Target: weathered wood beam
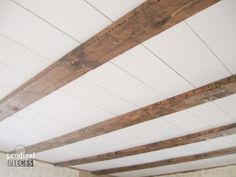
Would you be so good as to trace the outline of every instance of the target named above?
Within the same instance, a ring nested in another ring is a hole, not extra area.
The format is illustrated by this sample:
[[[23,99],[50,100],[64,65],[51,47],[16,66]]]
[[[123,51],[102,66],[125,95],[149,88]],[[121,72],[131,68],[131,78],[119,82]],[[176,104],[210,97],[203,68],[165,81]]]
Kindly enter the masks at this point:
[[[232,123],[234,124],[231,124],[203,131],[183,136],[166,140],[162,141],[139,146],[122,150],[118,151],[111,152],[103,154],[86,157],[82,158],[65,161],[59,162],[54,165],[58,166],[74,166],[76,165],[89,163],[101,161],[114,159],[124,157],[155,151],[174,147],[189,144],[198,142],[202,141],[230,135],[236,133],[236,123]]]
[[[176,164],[189,162],[194,161],[216,157],[232,154],[235,154],[236,152],[236,147],[230,147],[232,148],[228,148],[214,151],[198,154],[180,157],[174,158],[158,161],[147,163],[140,164],[123,167],[107,169],[94,171],[91,173],[98,175],[102,175],[116,173],[124,172],[128,171],[132,171],[150,168],[158,167]]]
[[[236,75],[220,80],[196,89],[153,104],[133,111],[99,123],[83,128],[61,136],[39,143],[29,146],[25,148],[26,152],[39,152],[55,148],[73,143],[94,137],[108,133],[117,130],[140,123],[157,118],[176,112],[211,101],[231,95],[236,93]]]
[[[27,106],[74,80],[91,70],[101,65],[122,53],[141,43],[147,39],[152,37],[180,22],[189,17],[219,1],[219,0],[170,0],[147,0],[147,1],[103,30],[99,33],[66,55],[30,80],[11,93],[0,101],[0,120],[2,120],[21,110]]]

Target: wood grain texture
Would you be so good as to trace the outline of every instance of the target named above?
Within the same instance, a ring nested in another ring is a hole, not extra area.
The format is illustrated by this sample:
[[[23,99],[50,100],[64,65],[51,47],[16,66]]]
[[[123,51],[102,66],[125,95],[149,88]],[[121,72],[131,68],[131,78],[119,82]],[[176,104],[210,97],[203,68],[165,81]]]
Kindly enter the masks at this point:
[[[162,141],[148,144],[122,150],[98,155],[76,159],[65,161],[59,162],[54,165],[59,166],[74,166],[76,165],[89,163],[101,161],[108,160],[140,154],[154,151],[161,150],[178,146],[194,143],[219,137],[227,136],[228,135],[235,134],[236,132],[236,123],[231,124],[203,131],[200,132],[187,135]]]
[[[102,175],[116,173],[122,172],[139,170],[144,169],[158,167],[176,164],[181,163],[189,162],[199,160],[205,159],[222,156],[236,153],[236,147],[230,147],[232,148],[228,148],[214,151],[198,154],[180,157],[174,158],[158,161],[147,163],[140,164],[123,167],[107,169],[94,171],[91,173],[98,175]]]
[[[223,79],[190,91],[156,103],[150,105],[130,112],[113,118],[72,132],[49,140],[36,144],[27,147],[24,149],[28,152],[39,152],[55,148],[73,143],[94,137],[127,127],[133,125],[157,118],[176,112],[211,101],[231,95],[236,93],[236,75]]]
[[[66,55],[30,80],[11,93],[0,101],[0,120],[2,120],[21,110],[27,106],[49,94],[59,88],[65,85],[89,71],[101,65],[122,53],[141,43],[147,39],[154,36],[176,24],[204,9],[217,2],[218,0],[149,0],[118,20],[90,39]]]
[[[79,176],[77,177],[97,177],[99,176],[95,175],[88,171],[83,170],[79,170]],[[101,175],[98,177],[112,177],[114,176],[105,175]]]

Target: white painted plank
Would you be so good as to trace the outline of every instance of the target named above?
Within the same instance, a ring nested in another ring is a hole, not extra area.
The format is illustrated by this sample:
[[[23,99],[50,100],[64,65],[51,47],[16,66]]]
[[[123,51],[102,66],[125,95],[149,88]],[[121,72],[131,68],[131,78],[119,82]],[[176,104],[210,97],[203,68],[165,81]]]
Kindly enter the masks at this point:
[[[101,154],[107,152],[111,152],[116,150],[123,149],[127,148],[127,145],[120,142],[118,142],[102,136],[98,136],[98,137],[93,138],[82,141],[68,145],[57,148],[42,152],[36,154],[38,159],[39,159],[51,162],[56,162],[73,159],[76,158],[80,158],[95,155]]]
[[[138,6],[142,3],[146,1],[144,0],[134,0],[130,1],[124,0],[115,1],[105,0],[87,0],[87,1],[104,14],[113,21],[117,20],[118,19]]]
[[[141,80],[148,85],[167,97],[171,97],[190,90],[194,88],[174,71],[150,52],[141,45],[138,46],[120,55],[112,60],[112,63],[114,63],[132,75]]]
[[[100,31],[111,23],[108,19],[107,19],[95,9],[93,8],[83,0],[49,0],[51,1],[45,0],[36,1],[22,0],[15,0],[20,4],[39,16],[55,26],[64,32],[68,34],[81,42],[85,41]]]
[[[85,78],[97,84],[123,98],[129,101],[135,105],[137,105],[141,107],[162,100],[164,97],[147,86],[137,80],[111,63],[107,63],[84,75]]]
[[[78,127],[85,127],[110,118],[114,116],[110,113],[96,107],[80,100],[79,99],[64,93],[62,91],[58,90],[43,98],[44,101],[56,106],[57,107],[69,113],[68,116],[73,115],[72,117],[77,119],[79,123]]]
[[[79,45],[78,43],[71,39],[67,36],[53,27],[37,17],[16,4],[12,1],[6,0],[1,0],[0,5],[0,33],[18,42],[52,60],[56,60],[60,58],[71,50]]]
[[[236,13],[235,9],[236,5],[236,0],[223,0],[218,3],[188,19],[187,22],[198,34],[207,44],[215,53],[220,59],[228,68],[232,73],[236,74],[236,59],[235,61],[236,55],[235,51],[236,49]]]
[[[158,118],[153,120],[145,122],[141,124],[139,124],[149,130],[153,131],[153,132],[158,134],[167,138],[172,138],[180,136],[187,134],[188,134],[188,132],[180,128],[179,128],[172,124],[164,120],[161,119],[163,118]]]
[[[1,99],[8,95],[10,92],[14,90],[14,89],[11,88],[7,86],[0,84],[0,99]]]
[[[211,128],[211,126],[206,124],[205,122],[195,116],[191,114],[187,111],[184,110],[184,111],[177,112],[166,116],[162,117],[162,120],[164,120],[168,122],[177,127],[181,128],[181,129],[190,132],[188,133],[192,133],[202,131]]]
[[[200,87],[201,86],[229,76],[230,74],[228,71],[219,61],[209,50],[205,45],[191,30],[187,25],[182,22],[169,29],[158,35],[144,42],[144,44],[165,62],[196,87]]]
[[[22,74],[7,66],[0,63],[0,83],[1,85],[5,85],[6,87],[11,88],[13,89],[18,87],[19,86],[23,83],[27,81],[28,77],[23,74]]]
[[[210,125],[214,126],[215,127],[222,126],[227,124],[234,123],[236,120],[231,117],[224,111],[220,108],[213,102],[208,102],[210,103],[206,103],[189,109],[187,110],[200,118],[206,122]]]
[[[30,79],[31,78],[35,75],[40,72],[52,63],[51,61],[38,55],[16,43],[0,35],[0,46],[1,50],[0,55],[0,63],[9,67],[25,75]]]
[[[124,100],[117,96],[94,84],[83,78],[80,78],[70,83],[61,89],[67,93],[93,104],[116,115],[120,115],[138,108],[125,100]]]
[[[235,120],[236,120],[236,94],[233,94],[235,95],[228,96],[221,99],[216,100],[215,103],[219,106]]]
[[[212,158],[203,160],[195,161],[184,163],[173,165],[172,165],[161,167],[152,168],[141,170],[126,172],[113,174],[111,175],[122,177],[137,177],[155,175],[160,175],[164,174],[181,172],[185,171],[201,169],[206,168],[211,168],[211,167],[227,165],[234,164],[236,163],[236,155],[227,155],[225,156]]]
[[[109,133],[105,134],[105,136],[117,141],[123,142],[130,145],[135,146],[137,146],[154,142],[163,140],[165,137],[146,129],[140,125],[135,125],[130,127],[129,127]]]
[[[101,162],[97,162],[86,164],[74,166],[81,169],[88,170],[92,170],[90,171],[97,170],[111,168],[121,167],[138,164],[151,162],[161,160],[170,158],[174,157],[178,157],[188,155],[194,154],[197,152],[185,146],[180,146],[182,147],[177,147],[164,150],[156,151],[127,157],[115,159],[113,160],[109,160]]]

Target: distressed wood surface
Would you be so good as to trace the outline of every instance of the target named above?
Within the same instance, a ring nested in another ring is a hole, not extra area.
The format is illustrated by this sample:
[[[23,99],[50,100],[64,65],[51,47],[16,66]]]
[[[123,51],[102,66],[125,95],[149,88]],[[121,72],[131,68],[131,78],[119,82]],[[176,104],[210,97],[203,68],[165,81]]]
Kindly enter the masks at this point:
[[[82,158],[64,161],[56,163],[54,164],[57,166],[74,166],[76,165],[89,163],[101,161],[108,160],[135,155],[154,151],[166,149],[178,146],[194,143],[202,141],[216,138],[230,135],[236,133],[236,123],[232,123],[234,124],[231,124],[203,131],[183,136],[166,140],[162,141],[139,146],[122,150],[118,151],[111,152],[103,154],[86,157]]]
[[[236,152],[236,147],[230,147],[232,148],[228,148],[214,151],[198,154],[180,157],[174,158],[158,161],[147,163],[140,164],[123,167],[107,169],[94,171],[91,173],[98,175],[102,175],[116,173],[124,172],[128,171],[132,171],[150,168],[159,167],[176,164],[190,162],[198,160],[209,159],[209,158],[218,157],[231,154],[235,154]]]
[[[176,24],[219,1],[217,0],[149,0],[115,22],[93,37],[66,55],[30,80],[11,93],[0,101],[0,121],[21,110],[27,106],[49,94],[59,88],[65,85],[89,71],[101,65],[122,53],[141,43],[147,39],[154,36]]]
[[[231,95],[236,93],[236,75],[223,79],[190,91],[173,97],[130,112],[104,121],[72,132],[52,139],[29,146],[24,149],[28,152],[39,152],[55,148],[73,143],[94,137],[108,133],[117,130],[140,123],[167,115],[176,112],[211,101]]]

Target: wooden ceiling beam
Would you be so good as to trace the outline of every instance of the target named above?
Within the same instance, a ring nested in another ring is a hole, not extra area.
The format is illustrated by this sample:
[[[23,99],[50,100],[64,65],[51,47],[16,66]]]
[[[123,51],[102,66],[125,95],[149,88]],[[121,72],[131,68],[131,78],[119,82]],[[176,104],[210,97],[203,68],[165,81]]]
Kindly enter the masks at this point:
[[[38,100],[76,79],[89,71],[94,69],[122,53],[169,28],[204,9],[219,1],[219,0],[170,0],[148,0],[138,7],[127,14],[81,45],[67,54],[59,60],[34,77],[4,98],[0,102],[0,121],[12,115]]]
[[[230,147],[232,148],[228,148],[214,151],[198,154],[180,157],[174,158],[158,161],[147,163],[140,164],[123,167],[107,169],[94,171],[92,173],[96,175],[103,175],[108,174],[125,172],[129,171],[133,171],[151,168],[177,164],[182,163],[190,162],[200,160],[206,159],[223,156],[225,155],[234,154],[236,153],[236,147]]]
[[[190,108],[194,106],[208,102],[231,95],[236,93],[236,75],[234,75],[218,81],[212,83],[190,91],[173,97],[153,104],[130,112],[104,121],[72,132],[49,140],[29,146],[25,148],[26,152],[39,152],[47,150],[74,143],[80,141],[98,136],[127,127],[140,123],[154,119],[173,113]]]
[[[216,138],[226,136],[233,134],[236,134],[236,123],[232,123],[234,124],[231,124],[203,131],[183,136],[166,140],[162,141],[139,146],[126,149],[118,151],[111,152],[103,154],[86,157],[82,158],[65,161],[55,163],[56,166],[62,166],[64,167],[69,166],[73,166],[83,164],[108,160],[135,155],[136,155],[149,152],[156,151],[183,145],[194,143],[202,141]]]

